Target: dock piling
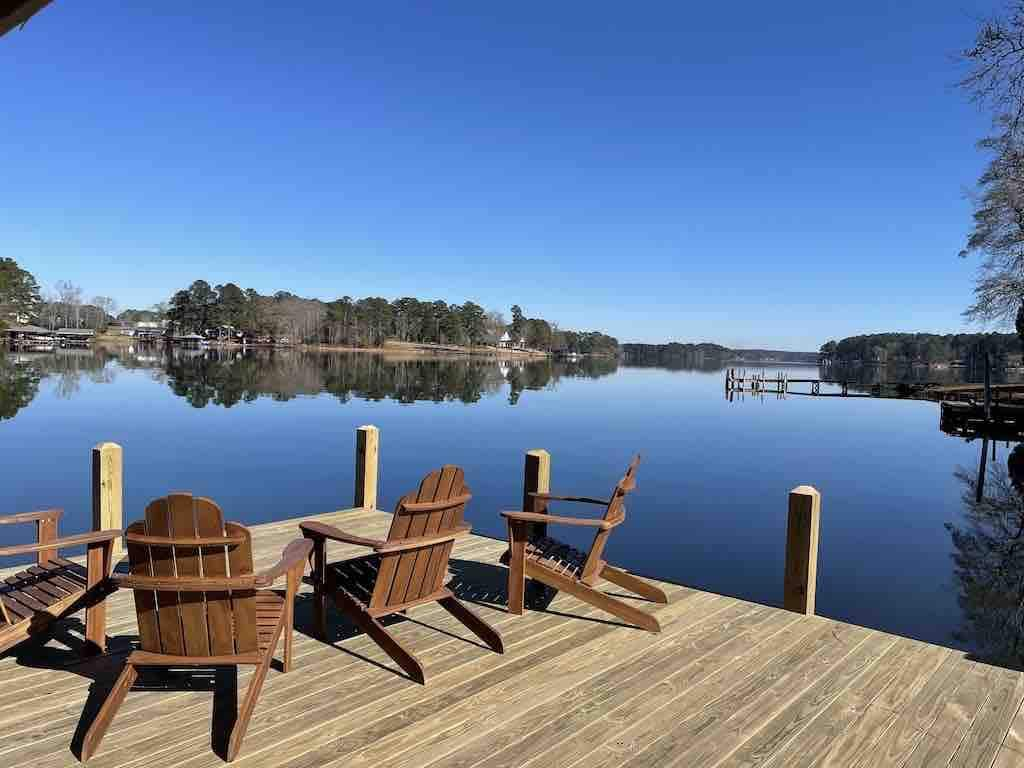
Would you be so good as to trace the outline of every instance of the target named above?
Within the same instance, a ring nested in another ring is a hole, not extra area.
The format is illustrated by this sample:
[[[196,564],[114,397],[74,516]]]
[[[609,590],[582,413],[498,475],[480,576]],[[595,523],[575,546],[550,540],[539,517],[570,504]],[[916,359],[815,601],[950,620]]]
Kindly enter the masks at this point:
[[[534,497],[532,493],[550,493],[550,455],[547,450],[539,449],[526,451],[524,464],[523,511],[545,514],[549,510],[547,501]],[[530,534],[542,536],[546,534],[546,525],[538,524],[530,524],[534,526]]]
[[[379,445],[379,429],[372,425],[364,425],[357,428],[356,443],[356,454],[354,506],[369,509],[377,509]]]
[[[94,530],[123,529],[123,449],[119,444],[111,442],[97,444],[92,450],[92,521]],[[123,540],[119,538],[113,541],[112,557],[116,561],[123,553]]]
[[[814,615],[816,586],[820,519],[820,494],[813,486],[800,486],[790,491],[789,498],[784,585],[784,607],[789,610],[807,615]]]

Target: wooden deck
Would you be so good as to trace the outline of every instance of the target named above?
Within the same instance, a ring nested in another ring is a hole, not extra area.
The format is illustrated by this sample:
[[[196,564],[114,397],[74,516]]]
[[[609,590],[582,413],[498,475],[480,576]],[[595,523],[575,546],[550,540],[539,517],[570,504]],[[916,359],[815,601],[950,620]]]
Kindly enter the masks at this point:
[[[436,605],[415,609],[392,630],[425,662],[427,686],[408,681],[373,643],[333,617],[334,647],[307,635],[311,613],[307,598],[297,607],[296,667],[287,675],[272,670],[235,766],[375,766],[513,767],[712,766],[1024,766],[1024,674],[971,661],[959,652],[821,618],[806,618],[778,609],[667,584],[671,604],[653,607],[665,630],[658,636],[623,626],[567,595],[558,595],[548,608],[516,617],[505,612],[504,569],[496,565],[503,543],[475,536],[458,543],[450,565],[457,594],[475,606],[504,635],[506,654],[494,655]],[[79,615],[45,647],[21,648],[0,659],[0,766],[76,766],[69,744],[83,722],[83,707],[96,700],[118,669],[114,659],[76,661],[59,639],[81,635]],[[132,690],[90,767],[221,766],[209,745],[213,692],[197,682],[194,690]],[[113,652],[126,651],[137,629],[129,593],[111,597],[108,631]],[[299,529],[293,521],[254,527],[257,567],[271,564]],[[378,512],[355,510],[320,516],[362,535],[384,534],[390,516]]]

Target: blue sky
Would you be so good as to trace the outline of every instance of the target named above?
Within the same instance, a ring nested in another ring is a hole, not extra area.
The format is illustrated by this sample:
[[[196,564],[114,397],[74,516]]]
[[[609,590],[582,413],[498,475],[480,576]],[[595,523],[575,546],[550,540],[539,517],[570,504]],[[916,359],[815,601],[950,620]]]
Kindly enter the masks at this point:
[[[25,27],[0,39],[0,237],[0,255],[13,257],[46,285],[70,278],[89,295],[112,295],[122,307],[150,305],[197,278],[323,298],[414,295],[506,309],[514,302],[565,327],[604,329],[624,341],[713,340],[729,345],[814,349],[827,338],[881,330],[957,331],[970,296],[976,263],[956,257],[972,221],[966,196],[985,160],[973,147],[989,120],[952,88],[959,71],[951,55],[971,41],[979,17],[998,7],[988,0],[833,3],[610,3],[341,3],[312,0],[283,13],[281,5],[225,1],[203,5],[82,0],[52,3]]]

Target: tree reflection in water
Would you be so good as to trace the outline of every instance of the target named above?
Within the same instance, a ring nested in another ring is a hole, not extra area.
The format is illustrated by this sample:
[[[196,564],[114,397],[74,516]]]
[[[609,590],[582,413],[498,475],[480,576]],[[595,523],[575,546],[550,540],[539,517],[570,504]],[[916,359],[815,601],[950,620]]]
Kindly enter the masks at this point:
[[[498,394],[507,383],[509,404],[516,405],[523,392],[553,386],[563,377],[598,377],[615,372],[618,362],[607,358],[587,358],[578,362],[472,357],[443,358],[426,356],[398,357],[376,353],[346,353],[291,350],[186,350],[143,347],[135,349],[64,350],[50,354],[0,356],[0,418],[11,418],[33,400],[42,381],[51,377],[55,382],[54,392],[61,397],[74,397],[84,376],[94,382],[112,381],[119,368],[150,370],[155,380],[164,381],[173,393],[198,409],[211,405],[228,407],[266,397],[281,401],[328,392],[344,403],[353,398],[368,400],[394,400],[401,403],[458,401],[469,403]]]
[[[976,474],[960,467],[954,474],[963,487],[964,522],[959,525],[946,523],[953,543],[954,579],[958,589],[958,601],[963,613],[963,626],[956,634],[957,639],[970,645],[987,661],[1020,668],[1024,666],[1024,513],[1024,446],[1018,444],[1010,454],[1006,467],[993,463]]]
[[[37,394],[42,375],[36,368],[29,365],[19,364],[12,356],[0,356],[0,420],[11,419],[23,408],[27,406]]]

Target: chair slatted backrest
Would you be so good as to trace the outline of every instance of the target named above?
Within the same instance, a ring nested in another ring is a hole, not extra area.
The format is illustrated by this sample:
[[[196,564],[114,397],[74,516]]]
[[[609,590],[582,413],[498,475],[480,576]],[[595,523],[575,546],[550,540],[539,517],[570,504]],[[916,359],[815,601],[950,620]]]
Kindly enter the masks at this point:
[[[463,470],[458,466],[446,465],[427,475],[422,481],[417,492],[406,494],[396,506],[388,536],[388,542],[423,536],[441,536],[463,529],[465,505],[472,496],[465,484]],[[446,575],[453,541],[424,546],[408,552],[382,554],[379,572],[370,604],[370,608],[384,608],[401,605],[427,596],[441,589]]]
[[[175,493],[153,501],[146,507],[145,519],[128,526],[126,539],[131,575],[136,577],[189,578],[221,578],[253,575],[252,538],[247,528],[235,523],[224,523],[222,510],[212,500],[185,493]],[[258,649],[255,594],[254,589],[232,590],[177,591],[133,588],[142,650],[155,653],[183,656],[219,656],[254,652]]]
[[[626,509],[624,501],[626,495],[635,489],[636,485],[635,475],[641,460],[640,456],[636,454],[630,463],[625,473],[613,490],[603,518],[606,521],[617,524],[625,521]],[[604,548],[611,533],[611,529],[603,530],[598,529],[596,533],[589,553],[581,574],[582,578],[587,579],[591,578],[599,572],[601,567]]]

